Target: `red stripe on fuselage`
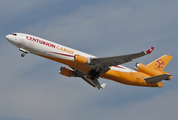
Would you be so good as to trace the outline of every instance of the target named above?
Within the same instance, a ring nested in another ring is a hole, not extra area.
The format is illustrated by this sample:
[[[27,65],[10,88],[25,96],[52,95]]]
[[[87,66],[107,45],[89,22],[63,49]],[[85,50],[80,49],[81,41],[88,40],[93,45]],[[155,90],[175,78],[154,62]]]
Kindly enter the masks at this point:
[[[47,51],[47,52],[60,55],[71,57],[75,57],[73,55],[61,54],[63,53],[51,52]]]
[[[111,66],[114,67],[121,68],[122,69],[126,69],[120,66]]]

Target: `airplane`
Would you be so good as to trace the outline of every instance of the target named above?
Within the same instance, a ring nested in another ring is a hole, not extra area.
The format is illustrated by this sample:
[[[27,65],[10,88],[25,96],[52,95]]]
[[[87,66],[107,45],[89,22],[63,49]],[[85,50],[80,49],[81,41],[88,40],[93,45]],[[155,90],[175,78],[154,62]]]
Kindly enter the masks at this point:
[[[95,56],[76,50],[56,43],[29,34],[21,33],[13,33],[6,35],[6,39],[15,46],[22,52],[21,57],[24,57],[26,54],[31,53],[41,57],[42,57],[70,66],[68,67],[61,67],[59,71],[60,74],[69,77],[80,77],[90,85],[99,89],[101,88],[103,89],[106,85],[104,82],[101,86],[98,80],[99,77],[107,79],[127,85],[147,87],[163,87],[162,80],[172,80],[172,75],[164,71],[163,70],[172,58],[173,56],[165,55],[146,65],[140,63],[136,63],[135,70],[130,69],[121,65],[125,63],[130,62],[134,59],[150,54],[154,49],[154,47],[149,48],[148,50],[132,54],[123,55],[110,57],[105,57],[99,58]]]

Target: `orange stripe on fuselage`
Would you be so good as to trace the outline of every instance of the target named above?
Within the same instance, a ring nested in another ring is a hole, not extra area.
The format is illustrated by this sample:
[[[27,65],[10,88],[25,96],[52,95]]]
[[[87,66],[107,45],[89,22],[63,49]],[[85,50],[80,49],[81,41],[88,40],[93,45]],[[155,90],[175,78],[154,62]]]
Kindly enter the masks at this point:
[[[113,81],[128,85],[139,86],[157,87],[162,87],[163,84],[161,82],[157,83],[150,83],[145,81],[144,78],[147,77],[151,77],[143,73],[139,72],[124,72],[112,70],[109,70],[109,71],[105,73],[105,74],[101,72],[99,77],[101,77],[107,79],[113,80]],[[84,65],[79,64],[74,62],[75,61],[69,60],[67,60],[54,57],[47,56],[35,54],[37,55],[54,61],[65,64],[69,66],[85,73],[89,73],[90,70],[91,72],[91,68],[87,67]]]

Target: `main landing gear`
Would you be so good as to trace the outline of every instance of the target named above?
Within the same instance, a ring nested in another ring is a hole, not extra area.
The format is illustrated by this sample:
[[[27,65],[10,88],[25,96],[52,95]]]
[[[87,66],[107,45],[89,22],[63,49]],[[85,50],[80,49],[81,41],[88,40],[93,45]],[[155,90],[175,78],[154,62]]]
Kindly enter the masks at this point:
[[[101,73],[96,71],[97,70],[91,70],[89,74],[91,75],[91,80],[94,80],[99,77],[99,73]]]

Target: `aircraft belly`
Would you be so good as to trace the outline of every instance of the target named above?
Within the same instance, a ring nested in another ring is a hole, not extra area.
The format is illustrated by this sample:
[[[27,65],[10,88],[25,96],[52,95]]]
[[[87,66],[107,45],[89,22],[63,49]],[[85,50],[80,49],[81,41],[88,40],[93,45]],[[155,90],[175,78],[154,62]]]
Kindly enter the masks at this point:
[[[161,82],[157,83],[149,83],[144,80],[145,77],[147,77],[149,76],[138,72],[123,72],[111,70],[107,72],[106,74],[100,73],[100,77],[112,80],[116,82],[117,82],[128,85],[137,86],[142,86],[146,87],[144,86],[151,87],[158,87],[163,86],[159,84],[163,84]]]

